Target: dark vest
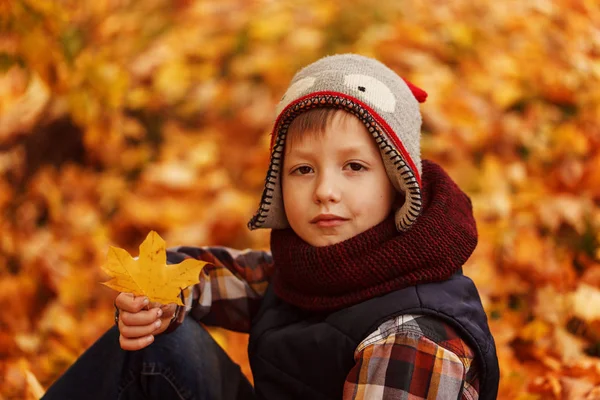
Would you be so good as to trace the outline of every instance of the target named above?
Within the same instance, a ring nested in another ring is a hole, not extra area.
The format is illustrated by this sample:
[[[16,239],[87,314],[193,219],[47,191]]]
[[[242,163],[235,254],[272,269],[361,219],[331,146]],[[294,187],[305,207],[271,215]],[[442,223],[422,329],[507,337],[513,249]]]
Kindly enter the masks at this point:
[[[268,400],[295,399],[342,399],[343,386],[347,375],[354,365],[354,352],[360,342],[386,320],[401,314],[420,314],[434,316],[441,319],[456,329],[461,336],[477,353],[480,373],[480,400],[496,399],[499,381],[499,369],[494,340],[489,330],[486,317],[476,287],[470,279],[461,274],[457,274],[447,281],[418,285],[393,292],[332,313],[317,314],[301,310],[282,301],[274,293],[272,287],[268,288],[259,311],[253,321],[249,344],[249,356],[258,398]]]

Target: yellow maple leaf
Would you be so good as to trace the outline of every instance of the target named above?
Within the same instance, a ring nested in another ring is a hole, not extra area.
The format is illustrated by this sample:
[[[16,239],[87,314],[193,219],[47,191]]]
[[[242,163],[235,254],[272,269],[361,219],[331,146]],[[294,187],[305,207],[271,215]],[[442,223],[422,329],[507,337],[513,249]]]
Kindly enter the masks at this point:
[[[183,305],[179,295],[183,289],[199,281],[199,275],[206,262],[193,259],[188,259],[178,264],[167,265],[165,242],[155,231],[151,231],[140,246],[139,259],[134,259],[123,249],[111,246],[108,253],[107,262],[100,268],[112,278],[103,284],[117,291],[147,296],[151,302],[157,302],[163,304],[174,303]]]

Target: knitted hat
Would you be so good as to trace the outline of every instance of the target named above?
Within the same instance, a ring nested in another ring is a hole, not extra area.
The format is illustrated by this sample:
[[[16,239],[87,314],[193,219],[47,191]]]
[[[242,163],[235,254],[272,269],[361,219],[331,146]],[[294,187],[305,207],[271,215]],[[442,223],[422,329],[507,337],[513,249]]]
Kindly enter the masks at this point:
[[[378,145],[389,178],[396,190],[405,194],[405,202],[395,213],[396,228],[400,231],[405,231],[416,221],[422,210],[421,185],[420,130],[422,121],[418,103],[425,101],[427,94],[403,79],[379,61],[355,54],[345,54],[324,57],[300,70],[295,76],[277,108],[277,116],[271,136],[271,154],[270,163],[259,208],[248,224],[251,230],[262,228],[282,229],[289,227],[283,204],[280,173],[282,165],[287,132],[292,120],[302,113],[315,108],[329,107],[344,110],[354,115],[363,123]]]

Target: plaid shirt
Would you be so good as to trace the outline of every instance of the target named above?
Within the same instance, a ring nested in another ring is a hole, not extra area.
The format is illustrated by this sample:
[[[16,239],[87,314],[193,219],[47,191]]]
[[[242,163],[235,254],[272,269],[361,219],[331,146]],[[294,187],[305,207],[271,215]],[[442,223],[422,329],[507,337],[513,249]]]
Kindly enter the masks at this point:
[[[401,315],[386,321],[360,343],[354,352],[355,365],[347,376],[342,397],[346,400],[401,399],[461,399],[474,400],[478,399],[479,382],[474,352],[451,327],[438,319],[420,315]],[[177,263],[189,257],[208,262],[201,275],[200,282],[191,289],[187,298],[187,311],[196,319],[206,324],[241,332],[249,332],[252,318],[258,310],[274,268],[273,260],[269,252],[247,250],[242,251],[221,247],[179,247],[167,251],[168,262]]]

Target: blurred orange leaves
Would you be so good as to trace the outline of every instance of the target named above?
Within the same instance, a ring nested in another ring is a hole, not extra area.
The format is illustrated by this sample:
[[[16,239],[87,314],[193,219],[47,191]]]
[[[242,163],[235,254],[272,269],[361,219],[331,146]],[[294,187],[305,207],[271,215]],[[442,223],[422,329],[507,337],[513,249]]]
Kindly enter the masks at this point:
[[[350,0],[262,1],[70,1],[7,0],[0,3],[0,243],[0,308],[11,311],[0,314],[0,398],[34,398],[112,323],[112,292],[100,286],[99,268],[110,244],[133,251],[151,229],[158,231],[169,244],[268,248],[268,232],[248,232],[245,225],[257,204],[268,160],[268,136],[275,106],[296,69],[326,54],[349,51],[375,56],[430,94],[423,110],[423,156],[440,162],[472,198],[480,235],[479,246],[464,269],[477,283],[498,347],[501,369],[500,399],[599,399],[600,392],[600,213],[600,4],[587,0],[475,2],[469,0],[416,2]],[[247,372],[244,337],[219,330],[213,333]]]

